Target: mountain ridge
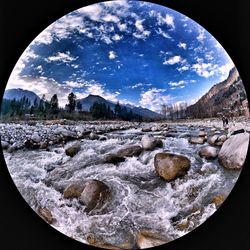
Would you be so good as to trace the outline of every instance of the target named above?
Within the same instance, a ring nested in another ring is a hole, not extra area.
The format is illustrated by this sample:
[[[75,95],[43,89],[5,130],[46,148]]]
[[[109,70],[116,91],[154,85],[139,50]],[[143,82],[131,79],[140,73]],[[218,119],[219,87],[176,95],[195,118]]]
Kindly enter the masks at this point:
[[[215,117],[222,113],[226,113],[230,114],[235,111],[240,109],[243,101],[247,98],[244,86],[240,77],[239,73],[234,66],[229,72],[227,79],[223,81],[216,84],[207,91],[196,103],[191,105],[186,109],[186,113],[189,117],[194,118]]]

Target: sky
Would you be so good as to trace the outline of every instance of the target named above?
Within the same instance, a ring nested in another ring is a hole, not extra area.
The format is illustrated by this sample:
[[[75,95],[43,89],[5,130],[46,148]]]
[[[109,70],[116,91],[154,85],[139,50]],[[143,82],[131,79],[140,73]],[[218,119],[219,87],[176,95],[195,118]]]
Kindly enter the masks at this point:
[[[198,100],[203,95],[215,84],[227,78],[229,71],[234,65],[227,53],[215,38],[196,22],[184,15],[171,9],[159,5],[141,1],[109,1],[87,6],[70,13],[57,20],[37,36],[23,53],[12,72],[6,88],[19,88],[31,90],[41,97],[44,93],[48,100],[53,94],[57,94],[60,106],[65,106],[68,94],[73,91],[80,100],[90,94],[99,95],[110,101],[140,106],[159,112],[162,104],[180,104],[184,102],[191,104]]]

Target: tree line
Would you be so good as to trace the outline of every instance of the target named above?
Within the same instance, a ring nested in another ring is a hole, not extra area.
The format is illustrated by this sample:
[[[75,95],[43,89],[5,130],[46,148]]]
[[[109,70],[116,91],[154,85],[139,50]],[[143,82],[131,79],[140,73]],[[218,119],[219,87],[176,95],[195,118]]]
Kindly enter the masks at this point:
[[[72,91],[68,96],[68,102],[63,109],[59,105],[57,94],[53,95],[49,101],[44,94],[41,99],[36,99],[32,102],[28,97],[24,96],[18,100],[14,98],[13,100],[5,99],[2,100],[1,109],[1,118],[18,119],[25,119],[23,118],[32,119],[71,119],[75,120],[102,119],[117,119],[129,121],[136,120],[141,121],[142,117],[138,115],[133,113],[132,110],[129,110],[125,107],[120,105],[118,101],[113,110],[108,104],[95,102],[90,108],[89,112],[84,111],[81,103],[77,99],[75,94]]]

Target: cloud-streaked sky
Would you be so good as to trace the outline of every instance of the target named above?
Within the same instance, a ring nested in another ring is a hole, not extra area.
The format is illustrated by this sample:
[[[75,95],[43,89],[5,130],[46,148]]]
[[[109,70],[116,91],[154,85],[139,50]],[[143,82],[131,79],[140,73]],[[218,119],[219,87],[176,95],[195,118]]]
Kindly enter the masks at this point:
[[[175,11],[159,5],[140,1],[111,1],[92,5],[76,10],[59,19],[42,32],[36,38],[25,51],[14,68],[6,88],[21,88],[33,91],[39,95],[45,94],[48,99],[55,93],[59,96],[60,105],[64,106],[67,101],[67,96],[72,90],[80,98],[86,97],[89,93],[99,95],[109,100],[141,106],[156,111],[160,110],[161,104],[179,103],[185,101],[189,104],[203,95],[215,84],[226,78],[233,65],[232,61],[221,46],[205,29],[189,18]]]

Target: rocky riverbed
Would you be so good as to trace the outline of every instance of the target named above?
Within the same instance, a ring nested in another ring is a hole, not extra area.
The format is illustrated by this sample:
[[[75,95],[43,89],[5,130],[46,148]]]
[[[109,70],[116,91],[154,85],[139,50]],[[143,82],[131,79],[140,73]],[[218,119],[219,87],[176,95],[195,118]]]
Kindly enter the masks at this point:
[[[21,194],[30,205],[44,220],[63,233],[77,240],[103,248],[116,249],[146,248],[166,243],[184,235],[198,226],[214,213],[227,197],[237,180],[246,157],[249,141],[249,121],[242,120],[230,125],[227,129],[223,128],[221,122],[216,120],[190,121],[178,123],[84,122],[74,122],[60,121],[24,123],[0,123],[0,130],[3,152],[10,173]]]

